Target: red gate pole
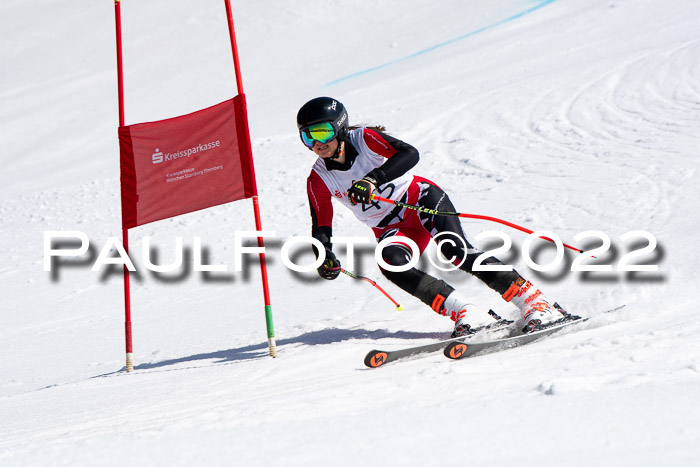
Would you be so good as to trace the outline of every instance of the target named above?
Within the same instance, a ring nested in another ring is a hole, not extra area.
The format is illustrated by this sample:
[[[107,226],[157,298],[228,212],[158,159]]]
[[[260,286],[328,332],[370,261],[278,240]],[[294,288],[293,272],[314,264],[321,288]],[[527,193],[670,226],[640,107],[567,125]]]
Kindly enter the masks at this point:
[[[125,325],[126,365],[126,372],[133,372],[133,355],[132,340],[131,317],[130,290],[130,277],[128,267],[124,265],[123,273],[124,291]],[[124,118],[123,72],[122,57],[121,23],[120,0],[115,0],[116,43],[117,47],[117,64],[118,86],[119,116],[119,126],[123,127],[125,123]],[[122,228],[123,245],[127,256],[129,251],[128,240],[128,229]]]
[[[266,322],[267,330],[270,357],[276,357],[277,355],[271,305],[269,291],[265,253],[259,253],[264,298]],[[251,174],[253,197],[252,196],[256,229],[259,233],[262,230],[257,187],[252,155],[252,148],[250,140],[249,133],[246,107],[243,113],[246,134],[247,154]],[[225,2],[234,66],[238,93],[245,102],[237,47],[230,0],[224,0]],[[264,248],[264,243],[262,237],[257,237],[258,248]]]

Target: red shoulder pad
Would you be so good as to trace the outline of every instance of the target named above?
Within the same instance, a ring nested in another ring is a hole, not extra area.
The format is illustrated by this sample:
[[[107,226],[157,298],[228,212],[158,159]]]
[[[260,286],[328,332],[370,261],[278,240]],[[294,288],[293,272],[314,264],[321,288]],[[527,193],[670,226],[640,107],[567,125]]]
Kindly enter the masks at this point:
[[[383,157],[390,158],[398,151],[392,146],[377,132],[366,127],[363,132],[363,138],[369,149]]]

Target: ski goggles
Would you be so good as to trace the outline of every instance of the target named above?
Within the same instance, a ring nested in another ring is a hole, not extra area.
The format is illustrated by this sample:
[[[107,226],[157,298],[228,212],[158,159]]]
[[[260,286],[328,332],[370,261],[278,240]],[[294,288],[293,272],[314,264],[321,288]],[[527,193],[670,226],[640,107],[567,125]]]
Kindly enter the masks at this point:
[[[315,141],[317,141],[322,144],[329,142],[337,136],[335,129],[331,123],[327,122],[323,123],[315,124],[300,130],[300,135],[303,142],[308,148],[312,148]]]

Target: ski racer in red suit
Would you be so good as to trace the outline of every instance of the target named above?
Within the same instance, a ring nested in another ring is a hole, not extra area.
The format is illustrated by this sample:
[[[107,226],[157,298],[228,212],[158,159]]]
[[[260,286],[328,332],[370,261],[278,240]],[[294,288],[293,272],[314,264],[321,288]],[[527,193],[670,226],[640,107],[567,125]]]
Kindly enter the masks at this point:
[[[307,181],[307,186],[312,222],[312,236],[325,247],[325,260],[318,270],[320,277],[330,280],[338,277],[341,265],[332,250],[333,199],[350,209],[360,221],[371,227],[378,242],[390,236],[408,238],[415,242],[422,253],[435,235],[445,231],[460,238],[465,242],[440,242],[440,251],[447,258],[455,258],[455,264],[462,262],[460,269],[475,276],[523,312],[524,332],[532,332],[570,318],[568,314],[548,298],[535,286],[515,271],[472,271],[472,265],[481,252],[468,243],[457,217],[435,215],[372,200],[372,194],[433,210],[457,212],[447,194],[432,181],[408,173],[419,162],[419,153],[414,147],[383,132],[383,127],[349,127],[347,110],[337,99],[320,97],[307,102],[298,112],[297,122],[302,142],[318,156]],[[450,318],[455,324],[453,337],[474,333],[499,319],[469,301],[447,283],[416,268],[396,273],[380,267],[383,274],[397,286],[424,302],[436,312]],[[407,265],[412,257],[412,249],[400,243],[391,243],[382,250],[382,259],[391,266]],[[493,256],[482,264],[504,264]],[[314,247],[317,258],[321,253]]]

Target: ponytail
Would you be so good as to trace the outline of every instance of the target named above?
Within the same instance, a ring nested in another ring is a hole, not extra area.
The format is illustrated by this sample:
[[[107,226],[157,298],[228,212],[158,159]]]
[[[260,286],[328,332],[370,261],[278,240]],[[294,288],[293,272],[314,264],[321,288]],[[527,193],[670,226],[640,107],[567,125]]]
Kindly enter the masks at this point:
[[[366,128],[379,132],[385,133],[387,128],[380,124],[371,126],[361,125],[351,125],[348,130],[353,130],[361,128]]]

